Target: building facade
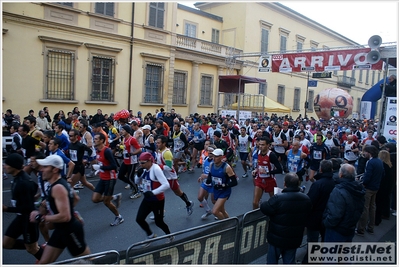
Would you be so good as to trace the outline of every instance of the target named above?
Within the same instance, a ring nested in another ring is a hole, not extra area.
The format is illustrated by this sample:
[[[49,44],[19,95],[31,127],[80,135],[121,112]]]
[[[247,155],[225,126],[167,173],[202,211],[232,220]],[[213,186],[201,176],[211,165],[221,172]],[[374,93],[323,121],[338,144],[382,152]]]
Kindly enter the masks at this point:
[[[267,84],[247,84],[245,94],[262,94],[290,108],[293,118],[305,113],[304,104],[307,94],[309,100],[308,115],[316,117],[313,108],[313,98],[322,90],[328,88],[341,88],[348,91],[354,100],[353,112],[360,111],[360,100],[364,92],[383,77],[383,71],[336,71],[331,79],[320,79],[317,87],[307,89],[307,73],[258,73],[259,53],[279,53],[287,51],[298,51],[330,49],[337,47],[353,47],[359,44],[278,3],[196,3],[197,10],[174,2],[117,2],[113,3],[93,2],[38,3],[28,2],[2,3],[3,19],[3,111],[9,108],[22,117],[27,115],[30,109],[37,111],[45,106],[49,107],[51,115],[61,110],[67,112],[78,106],[80,110],[86,109],[89,114],[95,114],[98,107],[107,114],[124,109],[154,113],[155,109],[175,110],[184,116],[192,113],[206,114],[218,111],[218,75],[242,75],[265,79]]]

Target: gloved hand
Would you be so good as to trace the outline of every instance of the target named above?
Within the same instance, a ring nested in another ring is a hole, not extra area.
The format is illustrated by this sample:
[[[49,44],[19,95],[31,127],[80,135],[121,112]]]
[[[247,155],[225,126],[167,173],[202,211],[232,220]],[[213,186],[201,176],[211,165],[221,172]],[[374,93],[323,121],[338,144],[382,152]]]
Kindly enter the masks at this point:
[[[150,198],[154,196],[153,192],[151,191],[148,191],[144,192],[144,197],[146,198]]]
[[[98,164],[93,164],[92,167],[93,165],[93,169],[97,171],[100,170],[100,165]]]
[[[144,169],[143,168],[139,168],[137,171],[137,176],[140,177],[143,175],[144,171]]]

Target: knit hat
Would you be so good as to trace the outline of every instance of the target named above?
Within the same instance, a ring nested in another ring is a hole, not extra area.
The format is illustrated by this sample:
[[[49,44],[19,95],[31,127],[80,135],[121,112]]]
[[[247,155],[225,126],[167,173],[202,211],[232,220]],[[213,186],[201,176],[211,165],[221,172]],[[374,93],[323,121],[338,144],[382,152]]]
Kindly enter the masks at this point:
[[[131,132],[131,127],[129,125],[126,125],[122,126],[122,128],[123,129],[130,134]]]
[[[20,170],[24,169],[23,168],[24,163],[24,159],[20,154],[16,153],[13,153],[9,155],[8,155],[5,161],[5,164],[9,165],[10,167]]]
[[[221,136],[221,132],[219,131],[214,131],[214,136],[216,136],[220,138]]]

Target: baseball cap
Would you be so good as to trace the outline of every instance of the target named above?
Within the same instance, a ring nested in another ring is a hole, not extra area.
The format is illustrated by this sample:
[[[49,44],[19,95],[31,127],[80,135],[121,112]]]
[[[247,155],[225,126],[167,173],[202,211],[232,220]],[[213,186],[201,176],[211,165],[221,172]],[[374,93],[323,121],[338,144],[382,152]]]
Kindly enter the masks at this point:
[[[144,130],[151,130],[151,126],[149,125],[145,125],[141,128]]]
[[[224,154],[223,150],[221,149],[215,149],[212,153],[213,155],[218,156],[223,156]]]
[[[286,120],[283,124],[284,126],[288,126],[289,124]]]
[[[38,159],[36,160],[39,165],[44,166],[52,166],[59,169],[63,169],[64,165],[64,161],[63,160],[60,156],[56,155],[51,155],[43,159]]]
[[[154,161],[154,157],[150,154],[152,153],[146,152],[142,152],[144,153],[141,153],[139,157],[139,161],[147,161],[151,160],[152,162]]]
[[[16,153],[13,153],[9,155],[8,155],[5,161],[5,164],[9,165],[10,167],[20,170],[24,169],[23,168],[24,163],[24,159],[20,154]]]

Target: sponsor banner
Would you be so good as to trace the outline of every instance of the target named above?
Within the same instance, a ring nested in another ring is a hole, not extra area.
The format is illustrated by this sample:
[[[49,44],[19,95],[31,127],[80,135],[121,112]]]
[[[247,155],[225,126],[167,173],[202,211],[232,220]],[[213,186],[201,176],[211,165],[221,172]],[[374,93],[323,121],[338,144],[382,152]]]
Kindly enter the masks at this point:
[[[273,55],[271,64],[272,72],[301,72],[303,68],[310,67],[314,67],[316,72],[330,71],[335,70],[345,70],[364,69],[381,70],[384,62],[381,60],[375,64],[369,64],[366,59],[367,55],[371,50],[370,48],[363,48],[361,49],[339,50],[329,50],[317,52],[289,53],[287,54]]]
[[[371,119],[371,116],[372,102],[368,101],[362,101],[361,104],[361,109],[360,113],[361,119]]]
[[[387,101],[384,125],[383,124],[384,129],[383,134],[389,142],[392,141],[396,142],[397,138],[397,101],[396,97],[387,97]]]
[[[330,243],[308,242],[308,260],[309,264],[313,263],[336,264],[351,264],[355,263],[366,264],[394,264],[396,259],[395,250],[395,243],[391,242],[362,242],[354,243],[356,242],[348,243]]]
[[[251,119],[252,115],[252,112],[250,111],[239,111],[239,125],[241,126],[245,125],[246,118],[247,119]]]
[[[259,60],[258,71],[261,72],[269,72],[271,71],[271,67],[272,63],[271,56],[263,57],[262,55]]]
[[[234,116],[234,118],[237,118],[237,114],[236,110],[221,110],[220,115],[221,113],[222,118],[225,118],[228,114],[231,118],[231,116]]]

